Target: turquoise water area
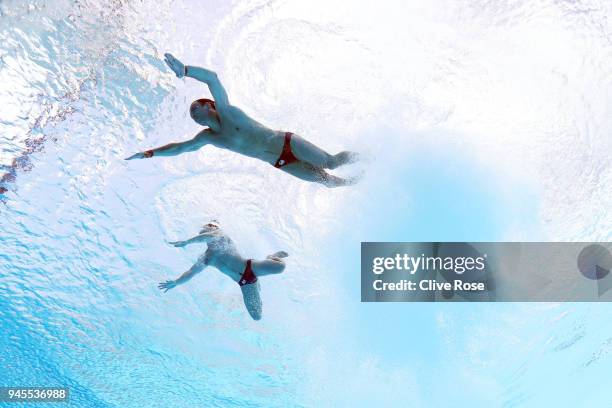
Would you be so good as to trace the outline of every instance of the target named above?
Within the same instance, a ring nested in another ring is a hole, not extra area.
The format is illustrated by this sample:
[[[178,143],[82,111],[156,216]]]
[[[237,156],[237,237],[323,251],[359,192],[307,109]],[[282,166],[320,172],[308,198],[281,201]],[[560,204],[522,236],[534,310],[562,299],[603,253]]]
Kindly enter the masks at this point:
[[[6,1],[0,2],[0,170],[3,191],[0,214],[0,386],[67,386],[71,391],[70,407],[328,406],[605,407],[609,400],[612,333],[607,324],[612,311],[608,304],[360,304],[359,253],[360,241],[579,241],[611,240],[610,100],[612,53],[609,5],[589,2],[428,3],[256,1]],[[187,138],[200,130],[187,114],[191,100],[209,95],[204,85],[174,78],[162,61],[164,52],[217,71],[233,102],[265,125],[294,131],[333,152],[351,148],[364,154],[363,162],[338,174],[365,174],[355,187],[331,190],[294,179],[268,165],[209,147],[179,157],[127,162],[122,159],[136,151]],[[264,314],[260,322],[250,320],[236,285],[211,267],[188,284],[162,295],[156,284],[184,272],[204,248],[172,248],[166,242],[194,235],[200,225],[217,218],[245,255],[256,258],[281,249],[290,253],[285,273],[261,279]]]

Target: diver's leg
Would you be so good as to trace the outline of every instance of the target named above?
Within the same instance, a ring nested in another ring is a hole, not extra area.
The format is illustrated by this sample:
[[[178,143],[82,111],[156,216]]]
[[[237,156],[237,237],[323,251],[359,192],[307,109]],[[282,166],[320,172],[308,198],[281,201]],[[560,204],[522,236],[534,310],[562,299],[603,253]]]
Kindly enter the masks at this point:
[[[255,320],[260,320],[262,316],[262,303],[260,295],[260,288],[258,282],[253,283],[240,286],[243,297],[243,300],[246,308],[251,317]]]
[[[323,169],[319,167],[316,167],[308,163],[299,161],[301,162],[292,163],[281,168],[284,171],[294,176],[306,181],[317,182],[331,188],[350,185],[354,184],[358,180],[354,179],[346,179],[329,174]]]
[[[356,153],[345,151],[339,153],[335,155],[330,154],[298,135],[292,134],[291,143],[290,143],[292,151],[297,158],[303,161],[310,163],[315,166],[323,168],[334,169],[344,164],[355,162],[358,158],[358,154]]]
[[[270,256],[267,260],[257,261],[253,260],[251,265],[254,273],[257,277],[273,274],[278,274],[283,272],[285,268],[285,264],[283,260],[279,257],[274,257]]]
[[[267,259],[284,258],[288,257],[290,255],[285,251],[278,251],[273,254],[269,255],[266,257]]]

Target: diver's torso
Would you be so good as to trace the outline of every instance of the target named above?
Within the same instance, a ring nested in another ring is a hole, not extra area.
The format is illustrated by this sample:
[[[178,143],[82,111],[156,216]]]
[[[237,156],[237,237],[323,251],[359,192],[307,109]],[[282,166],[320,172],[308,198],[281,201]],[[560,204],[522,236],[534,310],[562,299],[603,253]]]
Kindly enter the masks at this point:
[[[206,264],[215,267],[235,281],[238,282],[244,272],[246,261],[238,252],[233,242],[228,236],[222,236],[208,243],[208,247],[204,255]]]
[[[284,132],[280,132],[269,128],[252,119],[238,108],[231,106],[225,111],[221,117],[221,132],[211,132],[209,139],[209,143],[217,147],[230,150],[247,156],[257,158],[272,164],[277,160],[283,147],[284,139]]]

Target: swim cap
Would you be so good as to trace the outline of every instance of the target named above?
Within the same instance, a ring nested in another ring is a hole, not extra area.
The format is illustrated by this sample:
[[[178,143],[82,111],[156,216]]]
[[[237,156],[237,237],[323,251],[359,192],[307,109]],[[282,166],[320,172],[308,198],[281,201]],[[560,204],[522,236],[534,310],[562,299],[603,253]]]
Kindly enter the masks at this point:
[[[214,100],[203,98],[199,99],[198,99],[192,103],[191,108],[193,108],[196,103],[200,105],[209,105],[209,107],[216,110],[216,106]]]
[[[214,101],[210,99],[203,98],[195,100],[191,105],[190,108],[190,116],[193,118],[194,109],[198,106],[207,105],[212,109],[215,111],[213,113],[218,122],[222,121],[221,120],[218,113],[216,111],[216,105]]]
[[[211,221],[204,225],[203,228],[209,227],[220,228],[219,222],[216,220],[211,220]]]

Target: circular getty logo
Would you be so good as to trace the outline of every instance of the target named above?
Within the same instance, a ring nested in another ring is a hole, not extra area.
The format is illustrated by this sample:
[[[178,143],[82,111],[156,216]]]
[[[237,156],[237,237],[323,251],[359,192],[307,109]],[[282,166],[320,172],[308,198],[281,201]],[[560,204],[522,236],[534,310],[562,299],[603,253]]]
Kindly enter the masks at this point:
[[[607,276],[612,268],[612,256],[606,247],[597,244],[593,244],[584,248],[580,253],[577,259],[577,266],[582,275],[591,280],[600,280]]]

